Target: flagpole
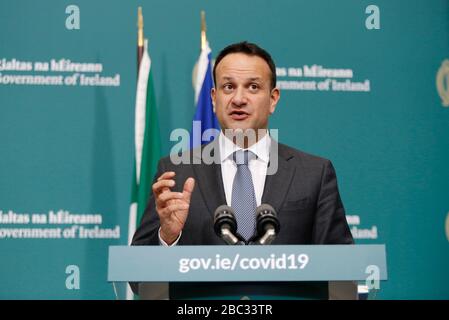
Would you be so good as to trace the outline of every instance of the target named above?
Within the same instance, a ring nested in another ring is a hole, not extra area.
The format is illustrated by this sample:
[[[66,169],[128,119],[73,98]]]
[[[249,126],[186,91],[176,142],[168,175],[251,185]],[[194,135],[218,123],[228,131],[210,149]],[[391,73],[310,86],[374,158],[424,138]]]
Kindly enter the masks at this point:
[[[139,5],[138,9],[137,24],[137,81],[139,81],[139,75],[140,65],[143,57],[144,51],[144,33],[143,26],[144,28],[142,9]],[[130,209],[129,223],[128,230],[128,245],[131,245],[131,240],[134,233],[136,229],[137,218],[137,203],[132,203],[138,199],[133,199]],[[134,300],[134,294],[129,284],[126,284],[126,300]],[[137,192],[137,184],[133,186],[133,193],[132,199],[135,195],[134,192]],[[136,168],[134,174],[136,174]]]
[[[137,28],[138,26],[138,35],[137,44],[138,42],[137,51],[137,70],[139,70],[141,60],[143,55],[144,49],[144,24],[142,11],[142,7],[139,6],[138,9]]]
[[[206,23],[205,12],[203,9],[201,12],[201,50],[205,50],[207,41],[206,34]]]

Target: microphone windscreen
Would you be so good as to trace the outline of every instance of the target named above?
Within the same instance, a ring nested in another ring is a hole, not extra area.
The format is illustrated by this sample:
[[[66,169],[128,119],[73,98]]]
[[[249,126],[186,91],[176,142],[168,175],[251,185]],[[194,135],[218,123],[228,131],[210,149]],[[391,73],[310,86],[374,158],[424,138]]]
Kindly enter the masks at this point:
[[[280,229],[280,224],[275,210],[271,205],[267,204],[261,204],[260,206],[256,208],[256,216],[257,230],[259,235],[261,235],[265,233],[266,226],[267,227],[274,228],[276,232],[277,233],[278,233]]]
[[[232,208],[226,205],[221,205],[215,210],[214,217],[214,229],[217,235],[221,235],[221,228],[227,225],[230,229],[232,233],[235,233],[237,229],[237,223],[235,218],[235,214]]]
[[[225,205],[221,205],[215,210],[214,217],[214,223],[215,223],[217,218],[224,215],[228,216],[232,216],[235,217],[235,214],[233,209],[229,206]]]
[[[272,215],[276,217],[277,215],[275,210],[271,205],[267,204],[262,204],[256,208],[256,216],[263,215],[268,215],[266,214]]]

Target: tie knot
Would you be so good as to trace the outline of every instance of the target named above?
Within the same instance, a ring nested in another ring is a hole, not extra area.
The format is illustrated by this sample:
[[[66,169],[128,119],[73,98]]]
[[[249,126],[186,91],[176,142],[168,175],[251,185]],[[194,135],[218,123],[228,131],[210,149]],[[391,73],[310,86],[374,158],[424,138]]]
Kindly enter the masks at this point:
[[[234,162],[235,162],[237,166],[242,165],[248,165],[249,161],[255,158],[255,154],[252,152],[248,150],[239,150],[235,152],[234,152],[233,156]]]

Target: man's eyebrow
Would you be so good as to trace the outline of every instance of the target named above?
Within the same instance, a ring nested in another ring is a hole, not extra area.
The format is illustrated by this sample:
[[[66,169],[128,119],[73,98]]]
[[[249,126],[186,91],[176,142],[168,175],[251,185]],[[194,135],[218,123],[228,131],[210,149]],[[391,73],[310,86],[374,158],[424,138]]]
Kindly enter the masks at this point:
[[[263,79],[260,77],[251,77],[246,80],[253,81],[259,81]],[[232,80],[235,78],[228,76],[222,76],[221,79],[226,80]]]

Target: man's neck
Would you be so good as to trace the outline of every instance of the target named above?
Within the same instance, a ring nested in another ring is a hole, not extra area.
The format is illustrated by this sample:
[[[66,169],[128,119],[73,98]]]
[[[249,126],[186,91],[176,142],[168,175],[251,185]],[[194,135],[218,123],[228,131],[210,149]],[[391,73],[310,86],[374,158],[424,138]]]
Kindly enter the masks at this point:
[[[232,129],[222,129],[222,133],[230,140],[236,145],[243,149],[247,149],[262,139],[267,133],[267,128],[261,129],[250,129],[243,131],[239,129],[234,130]]]

